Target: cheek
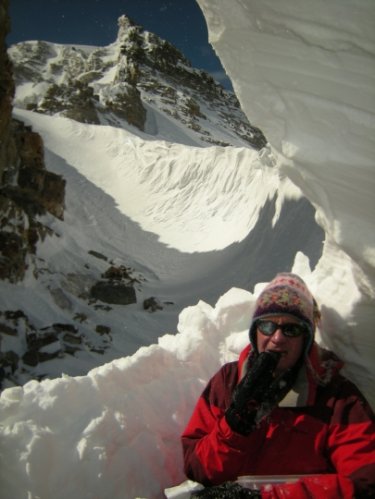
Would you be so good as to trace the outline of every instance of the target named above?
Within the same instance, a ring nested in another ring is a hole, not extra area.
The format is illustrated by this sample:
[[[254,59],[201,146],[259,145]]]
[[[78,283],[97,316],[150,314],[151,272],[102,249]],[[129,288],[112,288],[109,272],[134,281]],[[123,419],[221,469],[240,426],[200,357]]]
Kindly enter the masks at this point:
[[[259,353],[264,351],[267,343],[269,340],[269,338],[265,337],[263,338],[258,335],[257,340],[257,348]]]

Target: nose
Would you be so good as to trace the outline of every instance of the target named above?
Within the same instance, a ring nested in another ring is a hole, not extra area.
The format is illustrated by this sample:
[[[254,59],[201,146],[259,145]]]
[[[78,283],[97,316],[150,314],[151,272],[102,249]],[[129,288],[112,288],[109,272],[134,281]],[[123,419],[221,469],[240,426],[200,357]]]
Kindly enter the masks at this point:
[[[279,327],[274,333],[271,337],[271,341],[276,344],[283,343],[284,343],[286,339],[283,333],[281,328]]]

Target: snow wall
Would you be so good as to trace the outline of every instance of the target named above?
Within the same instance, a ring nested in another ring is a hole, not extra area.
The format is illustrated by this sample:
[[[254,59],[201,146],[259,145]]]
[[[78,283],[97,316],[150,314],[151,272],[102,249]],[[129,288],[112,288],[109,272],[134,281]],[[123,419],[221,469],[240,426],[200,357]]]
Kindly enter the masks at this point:
[[[370,381],[374,378],[375,341],[373,335],[375,284],[375,234],[374,225],[375,203],[375,32],[373,28],[375,5],[372,0],[347,1],[335,0],[324,1],[292,0],[273,1],[237,0],[230,2],[223,0],[197,0],[208,23],[210,41],[220,58],[244,110],[251,121],[262,129],[272,146],[281,176],[287,175],[302,191],[316,209],[316,219],[326,233],[323,257],[308,281],[322,308],[325,321],[322,333],[324,342],[345,359],[351,358],[346,373],[357,381],[374,406],[375,393]]]

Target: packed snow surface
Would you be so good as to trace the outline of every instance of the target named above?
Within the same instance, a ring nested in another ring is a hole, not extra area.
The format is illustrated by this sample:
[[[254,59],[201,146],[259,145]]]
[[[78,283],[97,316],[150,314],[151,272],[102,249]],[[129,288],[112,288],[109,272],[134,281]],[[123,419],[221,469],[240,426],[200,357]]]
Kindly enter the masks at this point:
[[[98,248],[111,256],[123,245],[134,266],[144,266],[151,289],[159,280],[166,297],[173,290],[184,305],[175,328],[159,335],[152,345],[91,370],[87,375],[60,377],[4,390],[0,399],[0,498],[162,498],[164,489],[184,481],[179,436],[205,383],[221,364],[236,357],[247,341],[247,331],[256,296],[272,270],[294,270],[305,279],[322,308],[323,322],[316,339],[336,351],[346,362],[346,374],[357,383],[374,406],[374,343],[373,335],[375,282],[374,273],[374,105],[374,33],[369,24],[374,12],[373,2],[331,0],[312,4],[308,1],[198,0],[209,26],[210,38],[225,67],[250,121],[263,129],[272,146],[264,158],[247,149],[194,148],[158,141],[148,142],[116,128],[79,125],[71,121],[18,111],[16,115],[32,124],[45,140],[47,165],[68,178],[66,222],[54,222],[63,239],[41,245],[38,254],[62,272],[75,265],[75,256],[98,237]],[[310,200],[325,234],[325,245],[317,263],[297,249],[287,269],[285,244],[300,236],[283,208],[299,201],[300,192]],[[43,320],[59,311],[38,289],[32,278],[4,294],[5,306],[12,304],[11,294],[40,311],[44,302]],[[241,289],[239,271],[257,276],[252,290]],[[247,244],[255,230],[260,250],[254,262]],[[274,244],[267,234],[279,235],[288,228],[284,245]],[[202,299],[187,305],[193,289]],[[134,324],[141,317],[133,310],[127,320]],[[277,269],[276,261],[282,260],[284,269]],[[263,240],[259,220],[266,228]],[[168,263],[161,258],[164,250],[168,255]],[[81,219],[75,224],[74,216],[80,212]],[[180,290],[186,280],[185,298]],[[131,167],[124,170],[125,157]],[[95,143],[95,161],[91,153]],[[230,271],[237,275],[233,282]]]

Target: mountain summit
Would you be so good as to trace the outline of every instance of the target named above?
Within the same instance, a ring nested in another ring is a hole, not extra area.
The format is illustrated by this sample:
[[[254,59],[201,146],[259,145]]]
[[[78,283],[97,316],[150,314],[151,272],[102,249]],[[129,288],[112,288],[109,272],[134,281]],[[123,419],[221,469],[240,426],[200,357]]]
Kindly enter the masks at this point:
[[[227,91],[206,72],[193,68],[183,54],[170,43],[147,31],[123,14],[118,20],[119,31],[115,42],[105,47],[61,45],[43,41],[32,41],[22,42],[10,47],[9,53],[14,65],[14,76],[17,89],[14,105],[18,107],[52,115],[57,114],[68,117],[82,123],[105,124],[122,128],[131,128],[134,133],[160,137],[160,129],[180,128],[184,143],[189,142],[193,145],[220,145],[251,146],[259,150],[266,142],[260,130],[251,126],[233,93]],[[165,140],[169,139],[168,132],[164,132]]]

